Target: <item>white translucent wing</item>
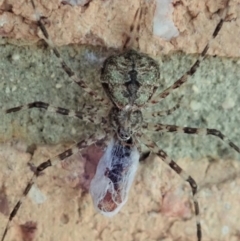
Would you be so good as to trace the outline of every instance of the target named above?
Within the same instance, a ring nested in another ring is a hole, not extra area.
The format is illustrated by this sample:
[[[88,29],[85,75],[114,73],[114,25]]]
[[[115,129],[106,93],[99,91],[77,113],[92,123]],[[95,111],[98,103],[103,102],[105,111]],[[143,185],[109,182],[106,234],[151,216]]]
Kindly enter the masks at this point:
[[[110,217],[116,214],[123,206],[126,202],[128,197],[128,193],[132,184],[138,167],[139,159],[139,152],[135,146],[130,146],[121,144],[118,140],[112,139],[107,148],[104,154],[100,160],[97,167],[96,173],[90,184],[90,193],[92,197],[95,208],[101,213],[106,216]]]

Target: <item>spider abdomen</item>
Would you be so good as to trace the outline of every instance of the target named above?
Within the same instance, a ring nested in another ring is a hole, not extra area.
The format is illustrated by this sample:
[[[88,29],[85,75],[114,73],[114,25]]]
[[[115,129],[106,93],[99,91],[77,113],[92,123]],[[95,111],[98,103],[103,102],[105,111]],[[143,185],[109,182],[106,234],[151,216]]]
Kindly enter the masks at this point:
[[[111,100],[117,107],[121,109],[126,106],[129,105],[140,107],[147,103],[157,88],[160,76],[160,72],[159,67],[156,61],[145,54],[140,53],[134,50],[129,50],[121,54],[114,55],[106,59],[103,66],[101,74],[101,82],[108,96]]]

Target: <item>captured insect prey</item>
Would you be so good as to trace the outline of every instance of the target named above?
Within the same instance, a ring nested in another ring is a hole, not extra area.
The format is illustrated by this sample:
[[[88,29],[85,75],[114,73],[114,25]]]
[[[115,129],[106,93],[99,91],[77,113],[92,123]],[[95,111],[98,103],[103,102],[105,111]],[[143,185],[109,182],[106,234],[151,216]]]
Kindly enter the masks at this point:
[[[116,137],[108,144],[104,154],[100,160],[94,177],[91,182],[90,191],[93,201],[95,208],[99,211],[104,215],[109,217],[115,215],[122,207],[126,202],[128,197],[128,193],[133,182],[137,169],[139,161],[139,153],[131,138],[128,141],[124,142],[119,141]]]
[[[228,133],[224,127],[231,118],[229,112],[222,113],[223,122],[209,122],[207,117],[215,114],[205,112],[199,119],[194,119],[201,100],[203,106],[212,105],[216,108],[230,109],[234,107],[231,100],[236,99],[239,92],[236,85],[236,91],[221,104],[213,97],[211,101],[205,101],[200,89],[194,85],[194,77],[208,59],[209,50],[229,20],[229,10],[232,6],[232,1],[226,0],[216,9],[208,5],[209,12],[214,12],[211,35],[203,41],[198,55],[194,56],[192,62],[182,71],[181,64],[177,62],[177,75],[170,83],[161,83],[164,63],[141,51],[139,46],[149,44],[141,42],[141,28],[145,27],[149,33],[151,28],[143,23],[149,16],[149,0],[139,0],[137,7],[133,4],[130,8],[135,9],[131,25],[124,29],[124,40],[120,48],[113,49],[101,59],[88,53],[88,58],[98,66],[98,79],[93,80],[99,84],[99,89],[92,87],[82,72],[96,72],[84,65],[80,71],[74,62],[82,62],[72,52],[69,54],[72,64],[65,60],[64,47],[61,51],[57,48],[50,30],[54,23],[42,14],[45,1],[25,0],[31,11],[32,25],[32,30],[42,37],[43,46],[39,45],[35,49],[43,48],[44,55],[50,54],[50,48],[58,67],[54,71],[62,71],[59,78],[50,73],[46,80],[50,83],[57,77],[56,89],[45,90],[40,81],[45,76],[41,71],[33,74],[28,92],[40,85],[36,99],[29,99],[25,102],[18,100],[12,105],[3,104],[3,109],[0,116],[3,123],[5,118],[20,116],[20,125],[14,120],[11,124],[16,135],[26,126],[28,134],[34,129],[33,115],[38,115],[42,123],[52,115],[54,119],[51,124],[52,131],[65,132],[67,118],[85,125],[80,131],[74,129],[74,124],[70,123],[71,129],[66,131],[75,136],[64,142],[64,148],[48,155],[48,151],[39,151],[36,143],[26,148],[27,164],[18,164],[27,167],[26,175],[20,176],[24,181],[23,187],[14,179],[10,184],[6,184],[12,178],[8,170],[15,170],[10,158],[16,159],[12,150],[11,155],[5,155],[3,159],[7,164],[7,170],[3,175],[0,193],[0,219],[4,225],[0,227],[0,241],[14,240],[17,235],[25,241],[44,240],[54,240],[59,232],[55,227],[46,228],[46,220],[42,220],[39,213],[37,220],[25,211],[32,201],[36,215],[44,206],[49,213],[48,220],[60,220],[61,231],[70,241],[80,240],[73,235],[71,230],[77,226],[83,240],[97,240],[99,234],[90,231],[96,229],[101,235],[102,240],[110,240],[104,229],[117,230],[131,230],[134,224],[130,224],[131,217],[137,217],[139,225],[125,240],[176,240],[193,241],[214,240],[225,241],[229,230],[227,217],[222,224],[223,228],[213,237],[210,231],[215,224],[206,222],[204,214],[213,203],[213,195],[198,192],[212,183],[205,176],[213,170],[217,161],[203,160],[206,169],[197,171],[196,177],[181,163],[182,153],[174,152],[175,143],[179,140],[176,136],[182,136],[184,145],[184,138],[194,135],[201,140],[211,139],[224,154],[220,155],[223,159],[232,153],[240,157],[240,147],[235,138],[234,129]],[[143,179],[158,190],[153,200],[144,202],[149,209],[145,218],[131,212],[129,198],[138,199],[138,204],[132,208],[143,208],[142,200],[153,194],[138,187]],[[190,103],[194,110],[189,117],[183,115],[183,123],[178,122],[178,116],[173,123],[165,124],[168,117],[184,110],[184,103],[193,92],[199,95],[200,100]],[[52,99],[58,100],[63,97],[57,89],[67,93],[65,97],[71,101],[82,102],[74,109],[70,106],[61,106],[42,96],[49,91]],[[80,10],[79,14],[87,10],[90,5],[97,3],[93,0],[81,6],[64,2],[63,10],[70,9]],[[155,156],[162,173],[157,172],[153,167],[148,177],[137,171],[146,165],[155,165]],[[29,72],[42,65],[49,70],[55,63],[45,63],[42,59],[28,66]],[[89,147],[97,149],[100,145],[101,154],[95,155],[95,163],[86,153]],[[118,215],[123,215],[122,228],[109,228]],[[238,163],[234,163],[218,171],[221,185],[226,184],[222,174]],[[34,133],[47,141],[48,133],[42,126]],[[88,208],[84,198],[90,198],[92,216],[84,215],[84,211]],[[10,200],[8,190],[9,186],[17,187],[15,197]],[[187,9],[191,18],[208,14],[192,12],[190,4]],[[167,226],[166,231],[157,226],[160,215]],[[31,164],[38,151],[43,156],[36,165]],[[75,184],[62,193],[63,183],[68,181]],[[69,88],[82,90],[78,96],[69,95]],[[229,73],[223,73],[227,76],[219,77],[218,84],[228,84],[226,80]],[[173,176],[179,178],[177,188],[170,186]],[[174,99],[174,103],[160,105],[176,94],[180,95]],[[85,235],[83,227],[85,220],[90,230]],[[68,11],[63,13],[63,22],[69,19]],[[181,7],[183,2],[170,3],[176,8]],[[221,216],[226,216],[231,207],[224,202],[226,214]],[[57,196],[60,192],[65,202],[61,204]],[[204,88],[211,89],[212,84],[203,82]],[[61,85],[60,78],[66,78],[66,86]],[[49,186],[49,190],[41,192],[41,186]],[[164,148],[171,145],[174,155]],[[59,211],[52,212],[54,205],[59,205]],[[105,220],[98,223],[94,220],[104,216]],[[25,70],[20,70],[19,79],[23,78]],[[59,170],[72,175],[57,175]],[[23,147],[18,147],[19,158],[22,154]],[[55,200],[48,198],[48,193],[53,193]],[[24,116],[27,113],[31,113],[28,122]],[[200,143],[196,152],[205,148]],[[12,83],[12,71],[7,71]],[[182,90],[192,79],[192,85]],[[177,45],[173,38],[169,45]],[[162,175],[170,175],[162,182]],[[139,233],[144,233],[144,238],[138,238]],[[163,134],[167,135],[166,139],[158,137]],[[89,28],[89,38],[94,37]],[[192,116],[193,122],[185,124]],[[26,214],[25,223],[20,219]],[[9,98],[14,99],[14,90]],[[208,180],[203,185],[201,178]],[[38,184],[45,178],[45,184]],[[167,71],[173,73],[172,66]],[[180,161],[174,157],[179,154]],[[204,207],[204,201],[210,206]],[[197,162],[192,163],[192,170]],[[61,117],[66,118],[60,123]],[[51,190],[51,185],[57,189]],[[43,118],[42,112],[47,113]],[[231,178],[236,177],[232,172]],[[182,230],[180,233],[173,230]],[[49,173],[53,172],[51,179]],[[71,209],[75,215],[70,214]]]

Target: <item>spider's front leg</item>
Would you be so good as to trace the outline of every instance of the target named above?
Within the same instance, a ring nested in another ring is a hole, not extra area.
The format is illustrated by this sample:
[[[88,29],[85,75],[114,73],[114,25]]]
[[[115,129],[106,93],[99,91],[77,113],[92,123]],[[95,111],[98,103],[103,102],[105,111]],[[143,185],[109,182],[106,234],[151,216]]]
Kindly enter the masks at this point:
[[[195,212],[196,221],[197,235],[197,241],[201,241],[202,237],[202,231],[199,214],[199,204],[196,195],[198,187],[196,181],[189,175],[175,162],[168,156],[166,152],[165,152],[161,149],[152,141],[145,135],[140,135],[141,140],[152,152],[158,156],[173,170],[184,180],[189,183],[190,186],[192,191],[194,208]]]
[[[81,151],[90,145],[98,142],[98,141],[102,142],[106,140],[107,136],[105,134],[104,137],[98,133],[96,133],[88,138],[79,142],[70,148],[54,157],[47,160],[38,165],[35,170],[33,175],[24,189],[22,195],[17,202],[11,212],[8,218],[8,221],[5,227],[3,235],[1,238],[1,241],[4,241],[10,227],[11,223],[13,219],[17,214],[19,210],[31,189],[34,184],[36,181],[37,177],[39,177],[42,172],[43,171],[49,167],[54,166],[69,157]]]
[[[17,112],[34,108],[47,110],[45,111],[54,113],[71,117],[76,117],[84,121],[89,122],[94,124],[98,124],[104,122],[103,117],[104,116],[102,112],[105,110],[101,110],[97,107],[93,106],[84,106],[81,111],[77,111],[64,108],[60,107],[56,107],[48,103],[39,101],[35,101],[27,104],[7,109],[2,111],[4,113],[2,114],[7,114]]]
[[[220,131],[216,129],[204,128],[197,128],[187,127],[183,127],[172,125],[156,124],[148,123],[144,123],[143,126],[143,128],[147,128],[149,131],[166,132],[183,133],[187,134],[206,135],[211,135],[215,136],[219,138],[226,143],[233,149],[239,153],[240,153],[240,148],[229,139]]]

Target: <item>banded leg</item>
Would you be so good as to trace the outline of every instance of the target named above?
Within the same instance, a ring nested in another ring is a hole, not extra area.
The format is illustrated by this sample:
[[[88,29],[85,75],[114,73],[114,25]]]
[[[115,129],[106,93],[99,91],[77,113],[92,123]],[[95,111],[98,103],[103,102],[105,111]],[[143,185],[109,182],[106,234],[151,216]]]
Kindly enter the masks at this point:
[[[153,96],[149,103],[154,104],[159,102],[160,100],[165,98],[170,94],[176,89],[183,85],[189,78],[190,77],[195,73],[198,68],[200,64],[205,58],[210,45],[211,45],[212,41],[215,39],[222,27],[225,19],[227,15],[228,7],[228,2],[229,2],[228,0],[226,5],[227,5],[223,11],[222,14],[221,18],[219,22],[215,28],[212,35],[211,39],[208,41],[203,50],[198,58],[188,71],[179,79],[169,87],[166,89],[161,93],[159,95]]]
[[[240,147],[239,147],[236,145],[221,132],[219,130],[206,128],[199,128],[185,127],[181,127],[173,125],[153,124],[149,123],[145,123],[144,122],[143,127],[148,129],[150,131],[168,132],[183,133],[188,134],[207,135],[211,135],[215,136],[219,138],[227,144],[233,149],[239,153],[240,153]]]
[[[15,205],[9,216],[1,241],[4,241],[13,219],[17,214],[19,209],[23,203],[31,189],[36,180],[38,176],[40,176],[41,172],[49,167],[54,166],[60,162],[73,155],[77,153],[90,145],[99,141],[102,141],[106,139],[106,135],[104,138],[94,135],[89,138],[89,139],[78,142],[77,144],[73,146],[69,149],[52,158],[51,158],[37,166],[35,171],[32,177],[26,186],[23,192],[21,197]]]
[[[140,24],[142,16],[143,10],[140,3],[140,7],[137,10],[134,16],[133,22],[130,26],[129,31],[129,33],[123,45],[122,49],[124,50],[128,49],[133,48],[133,44],[135,39],[138,45],[139,38]]]
[[[76,117],[84,121],[89,122],[96,124],[101,123],[103,116],[102,118],[101,112],[97,107],[91,106],[84,106],[82,111],[78,111],[66,109],[61,107],[55,107],[47,103],[39,101],[35,102],[29,103],[28,104],[15,107],[5,110],[4,111],[5,114],[7,114],[20,111],[29,109],[34,108],[44,109],[48,112],[50,112],[68,116],[71,117]],[[87,110],[86,114],[83,110]]]
[[[199,214],[199,205],[198,201],[196,197],[197,189],[198,189],[196,181],[189,175],[178,165],[161,149],[145,135],[140,137],[142,142],[152,151],[162,159],[166,164],[170,166],[170,168],[176,172],[179,176],[187,182],[188,182],[191,188],[193,197],[193,201],[195,213],[196,220],[197,236],[197,240],[200,241],[201,241],[202,237],[202,232]]]
[[[178,103],[170,109],[157,112],[153,112],[152,110],[148,111],[149,110],[144,111],[144,115],[148,115],[147,116],[151,115],[153,117],[161,116],[161,117],[170,115],[176,110],[180,108],[180,103],[183,97],[182,95],[178,101]]]
[[[99,102],[101,102],[102,105],[104,105],[108,104],[108,100],[107,99],[100,96],[97,93],[87,86],[85,80],[79,78],[75,73],[66,63],[62,58],[59,52],[52,41],[41,19],[41,17],[37,10],[34,0],[31,0],[32,8],[33,6],[35,18],[40,29],[44,37],[45,42],[51,47],[56,57],[58,58],[63,69],[72,81],[73,81],[77,84],[92,97],[94,101]]]

